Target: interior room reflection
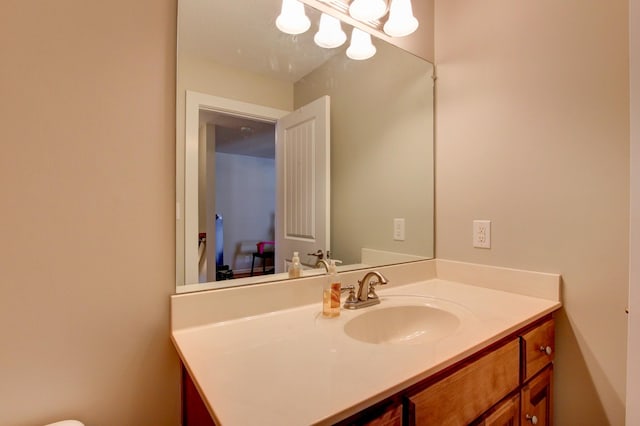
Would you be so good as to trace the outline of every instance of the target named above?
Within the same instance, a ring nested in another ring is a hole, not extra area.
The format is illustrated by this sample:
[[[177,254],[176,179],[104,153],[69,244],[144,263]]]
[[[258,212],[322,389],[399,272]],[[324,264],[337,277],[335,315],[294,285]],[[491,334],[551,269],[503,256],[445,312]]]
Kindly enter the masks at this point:
[[[275,202],[275,124],[218,112],[201,110],[199,116],[199,127],[204,132],[203,145],[199,152],[201,159],[199,191],[199,205],[204,207],[199,210],[199,282],[217,281],[273,273]],[[215,214],[209,214],[208,206],[215,206]]]
[[[313,40],[314,30],[298,35],[285,35],[274,26],[280,9],[280,1],[240,2],[181,0],[179,4],[177,140],[178,163],[177,204],[185,208],[177,222],[177,291],[193,291],[201,288],[187,284],[222,281],[226,287],[286,278],[286,268],[294,249],[279,242],[290,240],[278,233],[278,225],[283,223],[277,201],[278,175],[274,136],[280,118],[268,119],[202,105],[197,108],[197,164],[190,164],[188,157],[185,95],[187,91],[279,110],[283,116],[303,110],[318,99],[327,98],[330,124],[327,205],[327,243],[298,250],[304,268],[313,268],[319,259],[311,254],[320,250],[343,262],[342,270],[384,265],[433,257],[433,68],[431,64],[379,39],[373,39],[377,54],[366,60],[353,60],[347,56],[348,43],[332,49],[319,48]],[[184,199],[191,190],[186,178],[194,167],[197,171],[197,209]],[[314,29],[318,26],[320,12],[304,5]],[[186,231],[190,219],[196,222],[196,231]],[[349,35],[352,28],[342,22],[342,29]],[[224,38],[230,43],[211,43]]]

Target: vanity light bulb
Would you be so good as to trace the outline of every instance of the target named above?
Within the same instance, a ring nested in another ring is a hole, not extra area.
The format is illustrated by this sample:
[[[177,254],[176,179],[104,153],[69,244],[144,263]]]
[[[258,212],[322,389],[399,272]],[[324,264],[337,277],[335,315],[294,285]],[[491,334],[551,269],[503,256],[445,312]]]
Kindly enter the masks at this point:
[[[357,28],[353,28],[350,45],[346,52],[348,57],[355,60],[365,60],[374,56],[376,52],[376,47],[372,43],[370,34]]]
[[[308,30],[311,24],[309,19],[306,15],[304,9],[304,5],[297,0],[282,0],[281,12],[276,21],[276,25],[279,30],[285,33],[294,35],[301,34]]]
[[[322,13],[320,20],[319,29],[314,37],[314,41],[319,47],[326,48],[335,48],[341,46],[346,40],[347,36],[342,29],[340,21],[335,17]]]
[[[406,36],[414,32],[420,24],[413,14],[411,0],[392,0],[390,8],[389,18],[384,26],[384,32],[393,37],[401,37]]]
[[[377,20],[385,15],[387,11],[387,0],[354,0],[349,7],[349,13],[351,17],[360,21],[373,21]]]

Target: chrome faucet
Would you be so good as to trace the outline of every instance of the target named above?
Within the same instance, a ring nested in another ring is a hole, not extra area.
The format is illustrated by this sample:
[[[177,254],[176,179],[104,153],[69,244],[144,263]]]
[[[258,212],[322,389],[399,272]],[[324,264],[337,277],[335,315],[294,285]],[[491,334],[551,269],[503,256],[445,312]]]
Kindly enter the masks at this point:
[[[329,271],[329,264],[327,260],[323,259],[318,259],[315,264],[314,267],[315,268],[319,268],[321,264],[324,268],[326,273],[330,272]]]
[[[350,294],[343,306],[347,309],[357,309],[381,303],[380,302],[379,298],[375,292],[375,286],[380,285],[385,285],[389,282],[382,274],[376,271],[368,271],[361,280],[357,280],[359,285],[357,296],[354,294]],[[378,279],[375,281],[371,281],[374,277]]]

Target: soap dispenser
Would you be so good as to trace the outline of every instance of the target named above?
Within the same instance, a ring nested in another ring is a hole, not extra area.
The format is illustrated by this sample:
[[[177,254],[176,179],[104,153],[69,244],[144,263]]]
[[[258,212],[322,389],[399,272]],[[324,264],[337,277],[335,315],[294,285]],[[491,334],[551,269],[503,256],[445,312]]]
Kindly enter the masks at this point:
[[[323,290],[323,301],[322,316],[330,318],[340,316],[340,304],[341,284],[336,269],[336,261],[330,258],[327,278]]]
[[[294,251],[291,263],[289,267],[289,271],[288,271],[290,279],[291,278],[298,278],[302,275],[302,270],[299,255],[299,253]]]

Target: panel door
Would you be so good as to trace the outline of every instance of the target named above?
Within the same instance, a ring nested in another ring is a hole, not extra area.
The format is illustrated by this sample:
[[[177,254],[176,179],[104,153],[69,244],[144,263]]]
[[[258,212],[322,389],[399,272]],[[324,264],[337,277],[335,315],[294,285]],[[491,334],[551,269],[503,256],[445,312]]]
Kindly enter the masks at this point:
[[[276,127],[276,166],[277,170],[276,209],[275,231],[276,235],[275,256],[276,273],[285,271],[294,251],[299,252],[302,263],[308,263],[306,253],[314,253],[319,249],[325,251],[330,249],[330,121],[329,116],[330,100],[327,95],[302,107],[279,120]]]

